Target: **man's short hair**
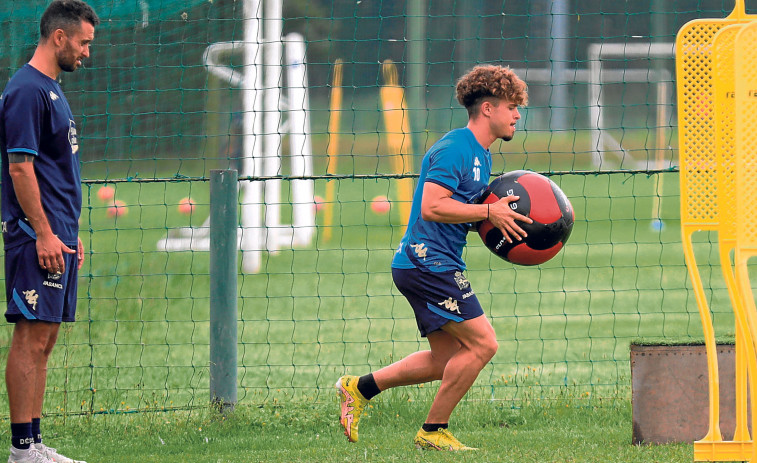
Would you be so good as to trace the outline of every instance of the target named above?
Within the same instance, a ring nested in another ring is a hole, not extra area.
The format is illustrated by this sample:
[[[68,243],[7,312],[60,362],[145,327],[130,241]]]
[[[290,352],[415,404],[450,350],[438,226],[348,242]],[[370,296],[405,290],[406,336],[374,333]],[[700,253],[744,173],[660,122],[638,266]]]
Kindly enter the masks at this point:
[[[478,113],[481,105],[484,101],[505,100],[520,106],[526,105],[528,101],[527,86],[510,68],[496,65],[481,65],[475,67],[459,79],[456,86],[456,96],[459,103],[467,109],[469,117]]]
[[[42,40],[47,40],[54,31],[58,29],[64,30],[68,35],[80,26],[82,20],[89,23],[93,26],[97,26],[100,21],[94,10],[82,0],[54,0],[44,12],[40,21],[40,36]]]

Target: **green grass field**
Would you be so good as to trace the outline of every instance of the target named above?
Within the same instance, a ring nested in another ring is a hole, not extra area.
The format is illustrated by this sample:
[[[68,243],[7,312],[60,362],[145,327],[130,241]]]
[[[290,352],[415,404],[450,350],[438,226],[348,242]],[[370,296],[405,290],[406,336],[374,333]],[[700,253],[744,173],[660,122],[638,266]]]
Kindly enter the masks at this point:
[[[631,411],[626,401],[610,401],[587,407],[570,402],[553,403],[547,406],[534,404],[516,410],[505,404],[482,402],[464,403],[457,409],[452,422],[456,435],[465,443],[480,448],[476,452],[457,454],[417,451],[412,444],[412,438],[423,420],[428,405],[427,394],[421,394],[421,400],[409,401],[406,393],[389,393],[378,397],[361,424],[360,442],[348,443],[337,420],[337,400],[298,405],[272,402],[259,406],[242,406],[226,417],[204,408],[188,412],[181,411],[59,418],[48,419],[47,443],[58,447],[64,453],[93,462],[117,461],[123,463],[223,463],[264,462],[268,463],[369,461],[374,462],[486,462],[539,463],[549,462],[598,463],[691,462],[693,453],[691,444],[673,444],[649,446],[631,446]]]

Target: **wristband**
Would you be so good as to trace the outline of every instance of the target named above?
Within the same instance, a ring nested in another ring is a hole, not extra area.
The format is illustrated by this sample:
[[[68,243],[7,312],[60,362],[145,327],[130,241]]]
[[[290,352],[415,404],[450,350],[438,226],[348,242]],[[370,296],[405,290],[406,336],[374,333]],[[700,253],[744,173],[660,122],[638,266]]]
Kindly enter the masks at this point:
[[[489,218],[489,206],[491,205],[487,204],[487,221]]]

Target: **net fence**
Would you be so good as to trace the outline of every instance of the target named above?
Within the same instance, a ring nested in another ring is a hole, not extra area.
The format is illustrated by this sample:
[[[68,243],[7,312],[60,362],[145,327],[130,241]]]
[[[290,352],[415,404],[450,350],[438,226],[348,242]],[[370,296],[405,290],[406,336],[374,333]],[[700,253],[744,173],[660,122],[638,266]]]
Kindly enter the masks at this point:
[[[681,24],[698,17],[724,17],[732,8],[731,2],[698,0],[662,1],[509,2],[428,0],[402,2],[284,1],[280,21],[269,15],[269,2],[221,0],[92,0],[102,21],[85,68],[61,78],[79,128],[84,197],[81,231],[87,258],[80,277],[77,323],[64,325],[49,368],[47,410],[64,414],[195,407],[209,401],[209,256],[198,243],[207,231],[210,169],[239,168],[241,227],[254,210],[266,224],[257,271],[239,271],[239,401],[253,404],[271,399],[324,400],[336,378],[345,372],[361,375],[424,347],[408,304],[392,284],[389,263],[403,232],[404,184],[415,181],[423,152],[448,130],[465,125],[466,113],[454,100],[455,80],[477,63],[509,64],[529,85],[529,100],[514,141],[491,145],[495,173],[523,168],[547,174],[565,191],[576,211],[576,224],[566,248],[553,260],[538,267],[517,267],[496,258],[471,234],[466,252],[467,275],[497,333],[500,351],[479,377],[470,396],[509,400],[536,396],[625,397],[630,395],[629,343],[636,341],[693,342],[702,338],[700,324],[681,249],[672,43]],[[1,80],[5,82],[34,52],[39,18],[47,1],[8,0],[0,8]],[[716,234],[699,233],[694,241],[718,336],[733,335],[733,317],[718,266]],[[304,37],[307,84],[288,71],[303,63],[284,64],[294,32]],[[309,181],[312,237],[298,244],[293,237],[301,216],[303,181]],[[250,170],[256,148],[281,160],[265,170]],[[387,107],[380,92],[389,85],[404,90],[401,106]],[[6,357],[13,326],[0,327],[0,356]],[[302,85],[309,106],[298,114],[294,90]],[[311,170],[295,168],[303,148],[307,142]],[[177,236],[189,241],[182,251],[159,244]],[[250,204],[243,191],[264,191],[266,197]],[[251,39],[249,25],[257,17],[260,34]],[[279,96],[271,106],[263,101],[274,89]],[[306,127],[297,129],[297,115],[307,114]],[[390,114],[400,115],[400,129],[393,128]],[[394,66],[396,81],[387,78],[386,65]],[[260,74],[257,89],[244,79]],[[7,414],[7,401],[0,401],[0,414]]]

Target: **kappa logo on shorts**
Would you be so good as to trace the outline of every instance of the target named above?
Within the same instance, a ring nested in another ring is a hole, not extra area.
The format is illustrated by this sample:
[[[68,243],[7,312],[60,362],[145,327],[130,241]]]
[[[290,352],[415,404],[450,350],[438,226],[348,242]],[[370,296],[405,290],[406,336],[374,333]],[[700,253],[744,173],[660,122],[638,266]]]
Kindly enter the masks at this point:
[[[21,292],[25,295],[26,302],[32,306],[32,310],[36,310],[36,307],[39,295],[37,294],[36,290],[32,289],[33,290],[23,291]]]
[[[470,284],[466,277],[464,276],[462,272],[458,271],[456,271],[454,275],[454,279],[456,283],[461,291],[471,286],[470,285]]]
[[[461,314],[461,313],[458,306],[458,301],[453,299],[454,298],[450,297],[449,298],[443,301],[438,303],[438,305],[443,306],[443,307],[451,312],[455,312],[459,314]]]
[[[418,257],[426,259],[428,249],[426,247],[425,243],[421,243],[419,244],[412,244],[409,246],[413,247],[415,253]]]

